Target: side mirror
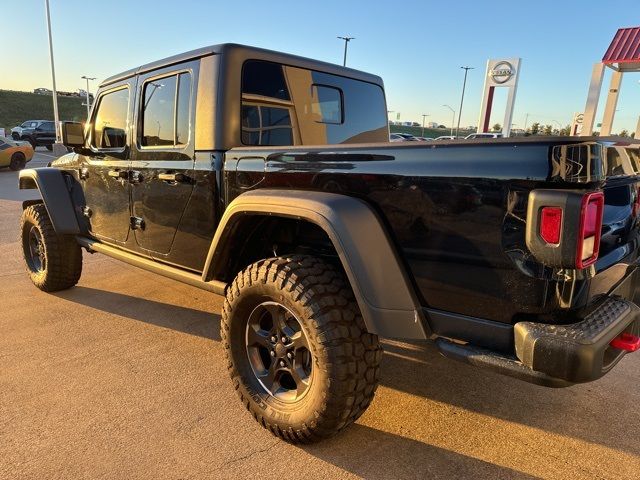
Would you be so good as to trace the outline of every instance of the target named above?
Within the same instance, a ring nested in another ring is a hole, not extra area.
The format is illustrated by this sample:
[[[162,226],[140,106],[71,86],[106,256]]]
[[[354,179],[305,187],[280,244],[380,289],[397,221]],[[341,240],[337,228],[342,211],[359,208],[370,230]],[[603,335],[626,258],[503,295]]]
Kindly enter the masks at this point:
[[[68,147],[83,147],[85,144],[84,131],[84,127],[82,123],[76,122],[62,122],[61,126],[62,140],[63,144]]]

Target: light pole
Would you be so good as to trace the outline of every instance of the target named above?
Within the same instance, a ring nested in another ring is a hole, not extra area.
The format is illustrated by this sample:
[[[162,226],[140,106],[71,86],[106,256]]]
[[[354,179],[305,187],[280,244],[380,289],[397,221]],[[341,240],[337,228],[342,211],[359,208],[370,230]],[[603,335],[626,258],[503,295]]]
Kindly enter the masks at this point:
[[[61,140],[57,96],[57,95],[54,60],[51,28],[50,13],[49,0],[45,0],[46,17],[47,23],[49,47],[51,71],[52,75],[52,85],[53,89],[52,91],[55,127],[56,135],[56,140],[53,148],[54,154],[59,154],[60,151],[65,150],[61,144]]]
[[[456,136],[459,136],[459,128],[460,124],[464,98],[466,86],[467,75],[469,70],[474,69],[474,67],[462,66],[460,68],[465,70],[463,86],[461,100],[460,107],[458,115],[458,121],[456,131]]]
[[[422,120],[423,118],[422,125],[422,132],[421,136],[424,137],[425,123],[426,116],[427,117],[431,115],[427,114],[422,114]]]
[[[89,121],[90,111],[90,102],[89,85],[89,81],[91,81],[95,80],[95,77],[88,77],[83,75],[81,78],[86,80],[87,87],[86,90],[86,96],[87,116],[87,121]]]
[[[387,110],[388,122],[390,124],[392,120],[389,119],[390,114],[396,112],[392,110]]]
[[[344,40],[345,44],[344,45],[344,53],[343,66],[346,66],[347,55],[348,43],[352,40],[356,38],[347,36],[343,37],[344,36],[339,36],[336,38]]]
[[[453,132],[455,121],[455,110],[450,106],[445,104],[441,106],[448,108],[452,113],[452,122],[451,124],[450,135],[453,136]]]
[[[530,114],[528,113],[526,113],[524,127],[524,131],[526,132],[528,124],[528,119]]]

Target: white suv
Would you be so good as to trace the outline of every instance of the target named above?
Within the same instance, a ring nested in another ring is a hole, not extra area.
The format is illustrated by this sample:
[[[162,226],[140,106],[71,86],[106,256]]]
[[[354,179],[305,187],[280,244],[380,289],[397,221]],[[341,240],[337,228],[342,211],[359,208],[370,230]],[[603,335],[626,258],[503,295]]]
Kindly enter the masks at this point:
[[[474,139],[493,138],[503,138],[503,134],[501,133],[474,133],[465,137],[465,139]]]

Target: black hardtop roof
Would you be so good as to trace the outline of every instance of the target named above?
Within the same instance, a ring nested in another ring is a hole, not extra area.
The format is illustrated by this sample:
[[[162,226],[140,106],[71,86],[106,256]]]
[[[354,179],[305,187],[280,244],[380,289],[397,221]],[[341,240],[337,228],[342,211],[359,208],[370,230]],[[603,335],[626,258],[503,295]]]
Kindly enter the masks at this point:
[[[382,79],[378,76],[346,67],[285,53],[254,47],[231,43],[225,43],[201,48],[172,56],[136,67],[112,76],[105,79],[99,86],[102,87],[133,76],[187,61],[211,55],[238,52],[247,57],[254,55],[259,58],[279,63],[311,69],[382,85]]]

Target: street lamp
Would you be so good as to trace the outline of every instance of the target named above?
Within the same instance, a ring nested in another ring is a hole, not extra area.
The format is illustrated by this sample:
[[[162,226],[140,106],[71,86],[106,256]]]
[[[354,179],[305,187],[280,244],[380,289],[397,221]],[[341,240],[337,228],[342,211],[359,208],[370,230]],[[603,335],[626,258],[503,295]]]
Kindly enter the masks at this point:
[[[66,151],[63,147],[61,143],[60,125],[58,108],[57,95],[55,72],[51,26],[50,13],[49,0],[45,0],[45,4],[47,25],[49,46],[50,60],[52,79],[52,91],[54,115],[56,138],[53,148],[53,152],[57,155]]]
[[[88,77],[83,75],[81,78],[86,80],[87,87],[86,90],[86,97],[87,117],[87,121],[89,121],[90,111],[90,102],[89,85],[89,81],[92,81],[96,79],[95,77]]]
[[[343,66],[346,66],[347,55],[348,43],[352,40],[356,38],[354,37],[343,36],[339,36],[336,38],[344,40],[345,44],[344,45],[344,53]]]
[[[465,70],[463,86],[460,107],[458,117],[458,121],[456,131],[456,136],[459,136],[459,129],[464,98],[466,86],[467,75],[469,70],[474,69],[474,67],[462,66],[460,68]]]
[[[426,117],[431,116],[428,114],[422,114],[423,121],[422,122],[422,132],[421,136],[424,137],[425,131],[424,133],[425,127],[425,121]]]
[[[452,113],[452,120],[450,132],[450,135],[453,136],[453,130],[455,122],[455,110],[450,106],[445,104],[441,106],[448,108]]]

